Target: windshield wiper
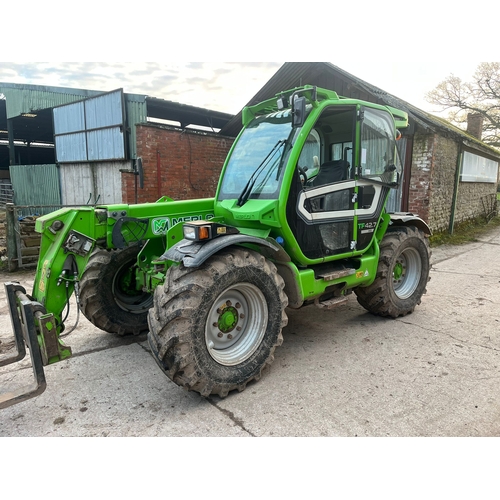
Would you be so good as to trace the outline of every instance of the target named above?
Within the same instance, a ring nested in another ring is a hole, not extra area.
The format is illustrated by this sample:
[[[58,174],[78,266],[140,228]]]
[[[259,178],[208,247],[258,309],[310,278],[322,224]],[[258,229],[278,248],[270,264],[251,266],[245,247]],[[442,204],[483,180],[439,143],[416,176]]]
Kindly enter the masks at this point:
[[[285,140],[278,140],[278,141],[271,150],[261,163],[252,174],[238,198],[237,205],[241,207],[245,204],[251,194],[258,176],[268,164],[274,155],[286,142]]]

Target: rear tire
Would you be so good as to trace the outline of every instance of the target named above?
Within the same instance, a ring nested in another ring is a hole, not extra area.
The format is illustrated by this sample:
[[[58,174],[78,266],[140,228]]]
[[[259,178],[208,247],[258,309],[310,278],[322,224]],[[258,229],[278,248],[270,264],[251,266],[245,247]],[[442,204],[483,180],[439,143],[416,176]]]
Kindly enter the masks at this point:
[[[147,314],[153,303],[152,294],[136,290],[135,285],[135,270],[137,256],[141,248],[136,245],[119,250],[99,250],[93,253],[82,276],[80,284],[80,308],[85,317],[99,329],[120,335],[132,334],[136,335],[148,331]]]
[[[168,269],[165,284],[157,288],[154,295],[154,307],[150,310],[148,318],[150,332],[148,338],[155,360],[167,376],[178,385],[186,389],[198,392],[204,397],[214,393],[224,398],[232,389],[242,391],[250,381],[261,377],[262,370],[273,362],[275,348],[283,343],[282,328],[288,323],[285,311],[288,301],[283,291],[284,282],[277,272],[275,266],[258,253],[243,248],[230,248],[212,257],[197,269],[185,268],[182,264]]]
[[[380,246],[380,257],[376,277],[373,283],[366,287],[359,287],[354,290],[359,304],[371,313],[381,316],[396,318],[412,313],[417,305],[421,303],[421,297],[426,291],[426,285],[429,279],[430,263],[430,252],[428,240],[422,231],[415,227],[400,227],[390,228],[382,240]]]

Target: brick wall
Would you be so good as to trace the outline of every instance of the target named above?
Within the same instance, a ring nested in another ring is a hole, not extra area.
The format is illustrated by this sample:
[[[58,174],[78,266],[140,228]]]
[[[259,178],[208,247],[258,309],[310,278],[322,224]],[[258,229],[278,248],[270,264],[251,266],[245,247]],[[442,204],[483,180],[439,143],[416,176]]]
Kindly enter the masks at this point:
[[[410,212],[418,215],[425,220],[429,221],[430,188],[432,171],[433,167],[434,135],[416,134],[414,138],[410,181],[409,186],[409,191],[408,208]]]
[[[142,124],[137,126],[137,156],[142,157],[144,172],[144,188],[137,187],[137,203],[152,202],[165,195],[177,200],[203,198],[214,196],[222,166],[234,139],[214,134],[186,129],[182,130],[174,127],[155,124]],[[124,203],[135,203],[135,196],[134,175],[123,173],[122,177],[123,197]],[[160,167],[158,176],[158,162]]]

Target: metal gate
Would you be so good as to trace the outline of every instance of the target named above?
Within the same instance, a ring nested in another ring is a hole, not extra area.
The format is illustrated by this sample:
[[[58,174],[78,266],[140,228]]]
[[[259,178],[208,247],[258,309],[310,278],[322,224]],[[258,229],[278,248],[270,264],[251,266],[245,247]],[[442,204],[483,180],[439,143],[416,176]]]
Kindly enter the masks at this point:
[[[36,220],[42,213],[46,214],[62,208],[61,205],[53,206],[41,205],[37,206],[31,205],[15,205],[10,203],[6,205],[6,239],[8,270],[13,271],[19,268],[33,267],[37,265],[40,248],[41,235],[35,232],[35,226]]]

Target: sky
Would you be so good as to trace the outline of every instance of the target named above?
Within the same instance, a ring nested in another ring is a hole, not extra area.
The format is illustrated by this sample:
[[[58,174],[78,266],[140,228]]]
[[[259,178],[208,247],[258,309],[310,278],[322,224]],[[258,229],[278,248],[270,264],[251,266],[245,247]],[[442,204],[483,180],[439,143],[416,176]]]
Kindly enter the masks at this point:
[[[452,4],[439,0],[398,3],[392,0],[360,1],[351,4],[325,3],[286,5],[275,0],[254,0],[237,8],[232,0],[212,0],[208,2],[160,2],[144,0],[126,5],[98,0],[86,0],[84,7],[61,0],[47,0],[31,14],[30,30],[19,23],[19,6],[14,1],[2,6],[2,38],[7,42],[1,47],[0,82],[8,82],[82,88],[105,92],[120,88],[129,93],[136,93],[233,114],[237,114],[286,61],[327,61],[372,84],[428,112],[439,114],[439,109],[425,101],[425,95],[451,74],[468,81],[481,61],[500,60],[500,51],[496,31],[487,27],[488,4],[495,8],[497,0],[486,0],[477,8],[472,4]]]
[[[283,62],[75,62],[28,62],[0,62],[0,82],[23,83],[38,85],[70,87],[103,91],[109,91],[121,88],[127,93],[136,93],[223,112],[236,114],[282,66]],[[480,61],[413,62],[403,60],[383,63],[373,61],[339,57],[329,62],[370,83],[428,112],[439,114],[440,109],[426,101],[425,94],[452,73],[465,81],[470,80]]]

